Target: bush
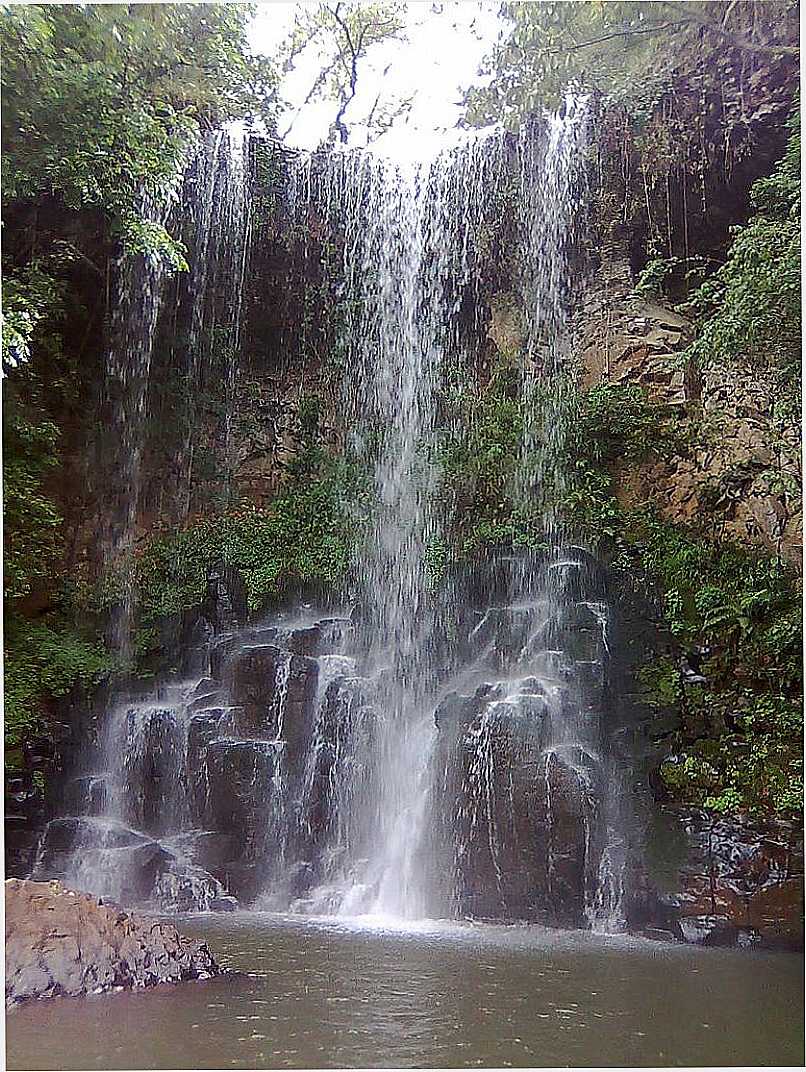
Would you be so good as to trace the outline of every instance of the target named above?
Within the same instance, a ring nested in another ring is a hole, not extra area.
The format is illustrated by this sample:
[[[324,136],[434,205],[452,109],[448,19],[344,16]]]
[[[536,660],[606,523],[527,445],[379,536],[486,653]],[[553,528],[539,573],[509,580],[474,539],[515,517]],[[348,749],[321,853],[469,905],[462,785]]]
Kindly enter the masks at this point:
[[[7,619],[4,643],[5,744],[7,749],[16,749],[24,737],[46,726],[48,700],[66,694],[79,683],[91,687],[117,666],[114,659],[97,638],[79,631],[68,619],[52,614],[47,619],[34,622],[11,616]]]
[[[329,459],[320,463],[323,471],[316,477],[298,480],[263,510],[247,503],[221,515],[205,518],[183,530],[155,534],[138,557],[135,568],[141,618],[144,624],[199,604],[205,596],[208,569],[220,560],[242,572],[251,610],[257,610],[292,580],[318,581],[335,588],[345,579],[356,535],[365,515],[366,487],[356,467],[347,461]]]

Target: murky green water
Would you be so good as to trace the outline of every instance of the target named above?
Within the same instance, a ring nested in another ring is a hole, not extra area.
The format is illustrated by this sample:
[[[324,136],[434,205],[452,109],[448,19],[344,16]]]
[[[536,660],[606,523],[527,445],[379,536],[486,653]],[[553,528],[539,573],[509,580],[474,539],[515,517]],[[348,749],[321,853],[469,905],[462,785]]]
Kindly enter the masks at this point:
[[[246,915],[185,920],[183,931],[205,936],[223,963],[248,974],[131,994],[45,1002],[14,1009],[6,1020],[9,1069],[171,1069],[239,1068],[674,1065],[803,1065],[803,959],[794,955],[697,949],[523,927],[459,926],[403,931]]]

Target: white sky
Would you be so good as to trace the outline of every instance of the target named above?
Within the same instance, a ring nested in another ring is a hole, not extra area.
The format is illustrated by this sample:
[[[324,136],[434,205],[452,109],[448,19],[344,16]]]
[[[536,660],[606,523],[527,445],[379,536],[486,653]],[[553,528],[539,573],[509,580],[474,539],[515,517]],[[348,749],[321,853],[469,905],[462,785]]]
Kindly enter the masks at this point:
[[[366,128],[362,124],[382,87],[383,99],[415,96],[412,110],[375,143],[374,149],[399,158],[427,156],[458,136],[453,130],[460,117],[463,91],[471,84],[479,82],[478,69],[482,57],[490,50],[504,24],[498,15],[501,0],[450,0],[441,4],[428,0],[411,0],[407,6],[408,17],[404,40],[380,44],[370,51],[360,71],[356,96],[344,117],[350,132],[350,147],[366,144]],[[322,66],[314,48],[307,48],[281,83],[281,95],[292,106],[278,119],[278,131],[282,133],[294,120],[286,141],[299,148],[313,149],[325,138],[338,108],[333,101],[313,100],[295,117]],[[291,29],[297,4],[279,1],[260,4],[250,32],[253,51],[272,54]]]

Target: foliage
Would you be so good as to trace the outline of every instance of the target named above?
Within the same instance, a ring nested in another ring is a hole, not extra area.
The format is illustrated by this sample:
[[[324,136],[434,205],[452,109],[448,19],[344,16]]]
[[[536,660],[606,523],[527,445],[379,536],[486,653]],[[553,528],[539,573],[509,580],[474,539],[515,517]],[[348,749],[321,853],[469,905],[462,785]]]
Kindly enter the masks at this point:
[[[286,53],[285,70],[291,70],[303,52],[308,58],[315,53],[317,72],[301,108],[313,101],[327,99],[334,100],[336,111],[331,127],[331,136],[346,144],[350,136],[346,120],[346,112],[356,96],[359,81],[368,57],[380,45],[401,38],[405,22],[406,4],[397,1],[372,3],[341,0],[335,3],[297,5],[293,30],[285,46]],[[378,95],[369,113],[362,121],[369,139],[384,131],[411,104],[410,100],[382,102],[382,90]],[[285,133],[290,133],[296,115]]]
[[[3,273],[2,350],[2,369],[6,374],[30,360],[32,348],[48,323],[58,319],[63,311],[65,283],[53,274],[69,257],[69,252],[63,251],[55,256],[37,259],[16,271],[10,270]]]
[[[350,561],[353,541],[366,508],[366,487],[356,467],[343,459],[315,459],[320,470],[316,475],[300,473],[295,483],[275,498],[265,510],[246,503],[222,515],[205,518],[183,530],[155,534],[137,560],[136,573],[142,619],[145,625],[159,618],[199,604],[204,599],[208,568],[221,561],[240,570],[246,585],[250,608],[254,610],[282,592],[283,586],[292,581],[320,582],[335,588],[343,581]]]
[[[453,416],[453,429],[443,442],[440,460],[453,503],[455,552],[462,558],[485,544],[538,547],[545,539],[540,508],[521,492],[518,475],[522,468],[537,467],[537,459],[524,456],[524,402],[511,396],[511,385],[505,377],[495,377],[482,395],[460,390],[449,401]],[[541,500],[553,502],[562,521],[574,538],[585,538],[595,544],[617,537],[621,523],[620,510],[612,495],[612,482],[608,467],[618,459],[635,460],[667,448],[675,436],[661,412],[663,408],[649,404],[639,386],[609,384],[582,393],[572,392],[562,399],[550,397],[538,386],[531,404],[537,411],[549,413],[549,423],[561,422],[565,428],[563,439],[562,480],[557,488],[550,487],[554,475],[550,467],[540,472]]]
[[[681,704],[684,724],[677,738],[678,753],[662,764],[661,772],[669,788],[682,799],[721,811],[747,810],[765,813],[797,813],[802,805],[802,652],[800,595],[794,571],[777,560],[733,545],[712,543],[681,527],[662,522],[646,511],[626,519],[625,535],[633,561],[662,595],[664,616],[681,651],[701,651],[705,685],[689,685],[668,659],[644,669],[640,677],[650,703],[659,706]]]
[[[797,39],[797,5],[786,0],[774,3],[753,2],[738,4],[725,0],[625,0],[554,0],[538,3],[504,3],[502,11],[509,21],[509,30],[486,60],[481,73],[489,77],[466,94],[467,121],[479,125],[501,120],[514,127],[526,115],[543,107],[558,107],[568,83],[606,93],[610,98],[628,100],[633,111],[649,112],[668,86],[672,72],[698,53],[701,40],[710,50],[733,48],[748,54],[788,54],[798,51],[789,41]]]
[[[7,617],[4,642],[4,720],[6,748],[15,748],[25,736],[37,731],[45,724],[48,699],[66,694],[79,683],[91,687],[115,667],[114,659],[96,639],[79,630],[61,615],[52,615],[33,622],[17,616]]]
[[[7,402],[3,433],[4,533],[4,594],[6,601],[16,601],[30,593],[35,583],[51,575],[61,552],[62,536],[62,518],[56,505],[44,490],[44,483],[48,473],[58,464],[59,429],[50,421],[43,420],[33,423],[23,418],[19,411]]]
[[[95,206],[103,211],[129,251],[149,249],[176,262],[182,256],[161,225],[144,223],[144,199],[163,196],[173,187],[187,145],[200,129],[255,113],[269,120],[276,77],[271,65],[250,55],[245,32],[250,10],[246,5],[178,4],[144,4],[120,8],[113,5],[30,5],[5,8],[0,25],[3,60],[2,83],[3,195],[7,202],[56,194],[72,210]]]
[[[698,256],[690,256],[685,258],[659,256],[655,251],[639,274],[634,289],[636,295],[646,298],[660,297],[671,298],[681,285],[687,294],[690,288],[701,283],[709,264],[709,258]]]
[[[738,359],[783,365],[797,379],[800,367],[801,335],[800,188],[800,119],[798,110],[790,121],[790,136],[785,154],[771,175],[756,182],[750,192],[754,213],[746,225],[736,228],[726,262],[697,288],[682,310],[696,319],[697,336],[688,353],[703,365],[717,361],[729,362]]]
[[[607,465],[619,460],[638,460],[652,451],[658,451],[669,442],[670,434],[664,427],[665,407],[648,402],[643,390],[636,384],[602,384],[591,389],[582,396],[574,431],[577,455],[584,453],[596,464]]]

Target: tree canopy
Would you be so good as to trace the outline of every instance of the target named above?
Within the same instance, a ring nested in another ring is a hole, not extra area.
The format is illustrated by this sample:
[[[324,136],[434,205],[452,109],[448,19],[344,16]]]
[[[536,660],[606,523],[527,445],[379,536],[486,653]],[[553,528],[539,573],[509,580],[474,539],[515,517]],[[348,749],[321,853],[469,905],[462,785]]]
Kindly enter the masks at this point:
[[[314,52],[318,57],[314,76],[309,90],[286,132],[290,132],[297,115],[308,104],[316,100],[332,100],[335,108],[330,134],[346,144],[350,136],[347,120],[347,110],[355,99],[366,62],[379,45],[403,38],[406,15],[406,4],[398,1],[373,3],[339,0],[339,2],[297,6],[293,29],[285,45],[285,71],[292,70],[302,53]],[[368,139],[383,130],[409,105],[410,101],[386,101],[381,88],[361,123],[368,128]]]
[[[487,77],[466,95],[467,121],[476,126],[499,120],[515,126],[523,116],[542,106],[557,106],[568,83],[600,91],[635,105],[656,101],[674,70],[694,63],[702,45],[709,50],[730,48],[752,55],[797,54],[798,5],[792,0],[548,0],[538,3],[506,2],[501,10],[509,25],[484,63],[481,74]]]
[[[6,203],[56,194],[70,208],[100,207],[115,232],[134,252],[150,242],[165,246],[164,236],[146,230],[140,209],[143,195],[158,195],[171,185],[188,142],[201,130],[235,118],[258,116],[271,124],[278,77],[271,62],[248,52],[246,28],[251,12],[249,5],[182,4],[74,5],[6,6],[0,19],[0,42],[3,51],[2,80],[3,197]]]

